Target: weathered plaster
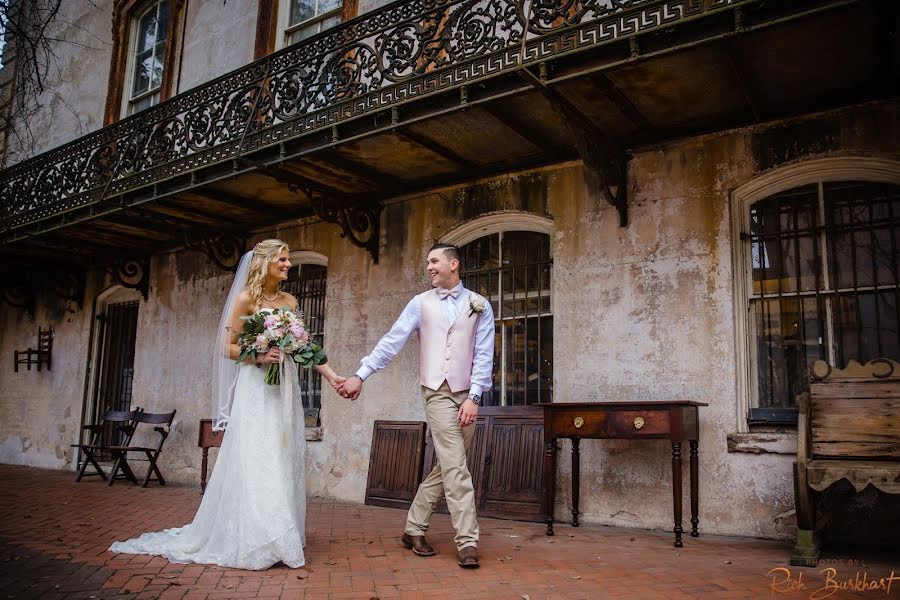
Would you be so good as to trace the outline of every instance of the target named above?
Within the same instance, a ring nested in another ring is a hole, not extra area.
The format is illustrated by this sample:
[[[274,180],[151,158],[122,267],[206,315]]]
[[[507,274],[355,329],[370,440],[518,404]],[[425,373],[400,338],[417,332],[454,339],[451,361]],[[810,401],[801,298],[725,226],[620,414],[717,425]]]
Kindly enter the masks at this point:
[[[58,41],[53,44],[54,56],[44,82],[45,91],[38,100],[40,108],[28,121],[33,140],[22,140],[13,135],[8,140],[7,166],[56,147],[102,127],[111,55],[111,36],[112,0],[67,0],[60,5],[59,17],[47,36]],[[24,131],[21,122],[12,124],[20,133]]]
[[[0,462],[61,469],[73,468],[74,454],[70,444],[77,443],[80,430],[86,362],[86,345],[91,319],[89,299],[85,309],[47,293],[39,295],[33,322],[25,310],[0,303],[0,346],[3,350],[0,380]],[[18,373],[13,370],[14,351],[37,347],[38,326],[45,328],[52,325],[54,329],[52,370],[20,367]],[[86,299],[96,292],[98,282],[88,279]]]
[[[176,93],[187,90],[251,63],[253,59],[257,14],[257,3],[244,0],[232,2],[202,1],[195,0],[188,3],[180,76]]]
[[[638,152],[629,165],[630,226],[620,229],[616,211],[597,196],[579,165],[499,179],[472,189],[439,193],[389,204],[383,214],[381,261],[375,266],[368,254],[341,237],[337,226],[312,221],[291,222],[257,237],[280,236],[295,250],[310,250],[328,257],[325,340],[333,368],[349,375],[396,319],[406,302],[427,285],[422,272],[424,253],[434,240],[480,214],[504,210],[526,210],[553,218],[554,398],[557,402],[623,399],[696,399],[710,404],[701,410],[700,471],[701,531],[782,538],[793,532],[791,458],[789,454],[728,452],[728,435],[737,432],[729,191],[795,152],[789,144],[761,153],[760,139],[784,139],[767,133],[786,124],[709,135]],[[213,268],[202,255],[182,252],[154,257],[149,298],[140,305],[133,403],[149,410],[179,410],[161,463],[168,480],[196,485],[201,455],[196,443],[197,422],[208,415],[209,347],[231,276]],[[49,374],[21,373],[5,380],[0,401],[0,461],[72,468],[64,449],[77,438],[90,311],[51,313],[43,297],[36,322],[53,322],[61,366]],[[308,489],[314,496],[363,501],[374,420],[424,420],[417,380],[417,341],[413,338],[391,366],[366,382],[362,398],[352,403],[327,390],[323,395],[321,440],[309,442]],[[671,529],[670,450],[665,442],[595,441],[582,443],[582,518],[584,522]],[[840,123],[838,148],[827,147],[828,155],[861,151],[898,156],[896,106],[866,106],[810,119]],[[37,325],[21,322],[21,312],[2,307],[0,348],[28,347]],[[568,518],[570,468],[566,443],[562,444],[557,517]],[[813,139],[809,151],[822,149]]]

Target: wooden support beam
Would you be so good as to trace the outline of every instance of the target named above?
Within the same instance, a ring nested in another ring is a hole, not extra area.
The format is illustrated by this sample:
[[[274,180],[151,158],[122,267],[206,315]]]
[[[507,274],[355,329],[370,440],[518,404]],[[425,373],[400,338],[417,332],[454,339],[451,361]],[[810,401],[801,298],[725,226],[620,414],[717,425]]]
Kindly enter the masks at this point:
[[[633,103],[629,97],[613,82],[602,71],[586,78],[587,80],[598,89],[641,131],[647,131],[655,128]]]
[[[243,221],[218,213],[214,213],[201,210],[193,206],[189,207],[185,207],[171,200],[160,199],[150,204],[144,205],[146,209],[177,218],[185,218],[189,220],[213,223],[226,223],[230,225],[237,225]],[[185,201],[190,201],[189,198],[183,197],[178,200]]]
[[[626,167],[627,159],[625,149],[618,141],[605,135],[594,123],[583,114],[561,93],[547,84],[547,67],[542,63],[539,77],[526,68],[520,72],[524,78],[529,79],[537,90],[542,94],[559,113],[569,133],[576,140],[576,148],[585,166],[596,178],[601,191],[609,203],[618,210],[620,227],[626,227],[628,222],[627,207],[627,188]]]
[[[754,122],[759,123],[764,119],[764,115],[760,108],[759,102],[756,98],[754,87],[747,77],[745,68],[741,59],[736,53],[733,42],[731,38],[726,38],[722,44],[736,86],[740,91],[746,102],[748,108],[753,117]]]
[[[559,148],[555,142],[540,134],[532,127],[527,124],[524,119],[519,118],[502,108],[488,104],[481,107],[492,117],[524,139],[538,150],[544,152],[551,154],[559,154],[565,150]]]
[[[468,169],[476,168],[476,165],[433,139],[409,129],[396,129],[395,134],[435,153],[449,161]]]

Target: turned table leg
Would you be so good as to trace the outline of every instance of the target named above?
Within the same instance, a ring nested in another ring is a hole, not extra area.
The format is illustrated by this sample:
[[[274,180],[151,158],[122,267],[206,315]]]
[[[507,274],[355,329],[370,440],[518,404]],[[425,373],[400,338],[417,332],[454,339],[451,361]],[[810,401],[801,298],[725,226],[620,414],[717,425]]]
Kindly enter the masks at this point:
[[[681,449],[681,443],[672,441],[672,453],[673,495],[675,547],[683,547],[682,536],[682,472]]]
[[[572,524],[574,528],[579,526],[578,518],[579,512],[580,480],[580,438],[572,438],[572,518]]]
[[[692,526],[690,535],[693,537],[699,537],[698,526],[699,521],[698,514],[699,483],[698,472],[698,440],[689,440],[690,450],[690,456],[689,460],[690,472],[691,498],[691,522]]]

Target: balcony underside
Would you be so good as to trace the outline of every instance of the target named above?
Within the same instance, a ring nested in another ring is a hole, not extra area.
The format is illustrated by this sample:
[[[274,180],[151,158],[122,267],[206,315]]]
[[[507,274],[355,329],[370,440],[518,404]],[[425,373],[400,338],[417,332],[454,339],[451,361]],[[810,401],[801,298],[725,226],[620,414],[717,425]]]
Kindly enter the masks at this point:
[[[900,77],[897,36],[899,12],[887,0],[830,1],[769,3],[741,2],[701,16],[563,53],[558,41],[549,59],[470,76],[459,84],[393,100],[377,110],[350,110],[328,115],[329,123],[292,134],[287,127],[248,126],[231,155],[215,160],[177,159],[82,194],[88,201],[16,213],[5,220],[0,256],[7,272],[47,258],[66,265],[95,266],[123,256],[146,256],[164,249],[219,239],[224,234],[239,238],[250,230],[313,214],[339,224],[377,259],[378,204],[384,200],[470,182],[495,175],[581,158],[607,182],[611,202],[624,203],[624,188],[611,170],[626,163],[629,152],[666,141],[856,103],[894,97]],[[21,173],[14,167],[2,175],[8,179]],[[352,216],[364,219],[354,232]],[[465,63],[473,73],[477,59]],[[343,111],[349,100],[332,108]],[[18,201],[7,192],[6,202]]]

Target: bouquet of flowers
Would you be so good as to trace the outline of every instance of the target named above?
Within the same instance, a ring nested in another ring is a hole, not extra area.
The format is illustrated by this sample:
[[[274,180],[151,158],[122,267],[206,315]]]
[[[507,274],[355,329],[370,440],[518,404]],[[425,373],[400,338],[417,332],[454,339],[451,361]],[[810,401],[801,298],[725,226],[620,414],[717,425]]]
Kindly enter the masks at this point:
[[[326,354],[318,343],[311,341],[302,319],[302,314],[298,315],[285,307],[280,309],[274,309],[270,312],[261,310],[255,314],[241,317],[244,322],[242,331],[238,336],[237,343],[241,351],[237,363],[251,356],[255,358],[260,354],[266,353],[270,347],[277,347],[284,353],[290,356],[295,363],[305,368],[327,363]],[[280,384],[280,372],[278,363],[271,363],[267,369],[264,380],[266,384],[276,385]]]

